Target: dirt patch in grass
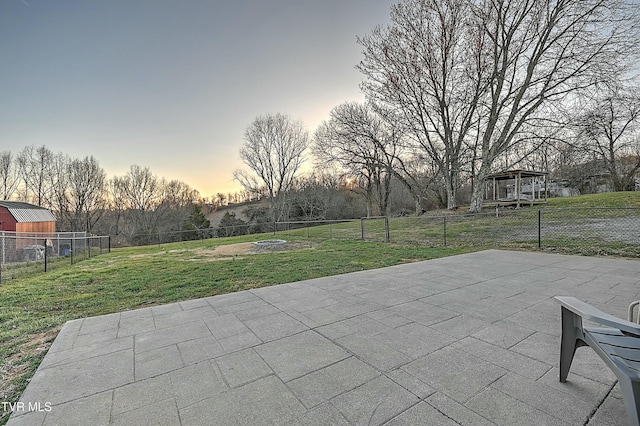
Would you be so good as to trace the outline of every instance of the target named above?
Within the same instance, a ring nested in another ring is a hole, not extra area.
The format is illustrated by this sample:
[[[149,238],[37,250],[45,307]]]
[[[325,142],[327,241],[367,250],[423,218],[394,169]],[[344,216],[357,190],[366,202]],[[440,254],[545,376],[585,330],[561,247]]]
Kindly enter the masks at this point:
[[[253,242],[247,242],[217,246],[208,248],[201,248],[193,250],[187,249],[177,249],[152,253],[136,254],[128,256],[133,259],[157,256],[162,256],[167,253],[196,255],[196,258],[186,258],[187,261],[228,261],[241,259],[248,255],[275,253],[314,249],[318,246],[318,243],[307,241],[288,241],[286,247],[271,249],[262,249],[258,250]]]
[[[213,256],[224,256],[243,255],[255,253],[254,243],[249,242],[244,243],[240,243],[227,245],[218,246],[213,248],[202,248],[194,251],[194,253],[202,255]]]
[[[317,244],[307,241],[297,241],[295,242],[288,242],[286,247],[280,248],[273,250],[257,250],[254,243],[250,242],[218,246],[213,248],[204,248],[193,251],[192,253],[208,258],[213,261],[218,260],[232,260],[239,256],[243,256],[257,254],[264,254],[274,252],[285,252],[302,250],[315,248]]]

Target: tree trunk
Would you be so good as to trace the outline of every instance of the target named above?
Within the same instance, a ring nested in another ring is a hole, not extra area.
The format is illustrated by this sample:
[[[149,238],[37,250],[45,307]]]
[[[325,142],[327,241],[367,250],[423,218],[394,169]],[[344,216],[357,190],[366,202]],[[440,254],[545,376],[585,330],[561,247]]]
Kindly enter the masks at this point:
[[[445,182],[447,201],[447,210],[453,210],[458,207],[457,202],[457,193],[459,178],[456,171],[452,167],[452,170],[448,171],[445,178]]]
[[[476,169],[476,173],[473,178],[474,182],[470,204],[469,213],[480,213],[482,209],[482,205],[484,200],[485,184],[491,169],[490,164],[486,159],[490,157],[490,155],[486,155],[483,160],[480,166]]]
[[[447,209],[449,210],[453,210],[457,208],[456,195],[457,197],[457,191],[455,187],[449,183],[447,183],[447,189],[446,187],[447,197]]]
[[[473,188],[470,205],[469,212],[472,213],[480,213],[482,209],[483,200],[484,198],[483,194],[484,180],[477,179]]]

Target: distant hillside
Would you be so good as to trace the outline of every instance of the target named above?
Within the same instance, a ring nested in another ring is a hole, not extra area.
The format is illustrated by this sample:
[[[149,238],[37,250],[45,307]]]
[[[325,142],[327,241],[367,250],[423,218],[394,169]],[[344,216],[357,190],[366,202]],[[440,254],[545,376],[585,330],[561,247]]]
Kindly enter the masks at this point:
[[[206,208],[202,210],[206,217],[210,222],[212,227],[217,227],[225,214],[226,213],[235,213],[236,217],[246,222],[248,219],[243,213],[247,208],[261,206],[268,207],[268,201],[265,199],[261,201],[254,201],[246,203],[237,204],[233,204],[219,207],[215,210],[207,212]]]

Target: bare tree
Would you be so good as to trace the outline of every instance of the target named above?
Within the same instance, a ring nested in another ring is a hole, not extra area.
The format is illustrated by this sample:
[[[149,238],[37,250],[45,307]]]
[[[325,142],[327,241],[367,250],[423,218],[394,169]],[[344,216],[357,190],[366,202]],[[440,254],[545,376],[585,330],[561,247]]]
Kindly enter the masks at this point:
[[[357,181],[364,192],[364,196],[367,202],[367,212],[369,217],[372,213],[375,205],[378,210],[374,213],[386,215],[388,211],[388,205],[391,178],[394,172],[396,164],[401,161],[399,157],[401,151],[400,138],[396,129],[388,125],[365,104],[346,102],[332,109],[329,120],[321,123],[315,133],[314,144],[314,152],[321,165],[336,165],[345,173]]]
[[[460,181],[460,172],[465,159],[475,162],[471,168],[475,183],[470,210],[475,212],[481,209],[484,179],[494,170],[495,160],[514,145],[522,132],[541,118],[541,108],[565,101],[573,94],[615,74],[616,68],[637,49],[637,8],[620,0],[405,0],[392,8],[390,28],[375,28],[372,34],[361,39],[365,57],[359,67],[368,79],[362,87],[371,99],[395,110],[416,141],[441,170],[446,185],[449,208],[456,207],[455,194]],[[465,152],[465,146],[476,151],[471,155]]]
[[[147,242],[157,223],[156,211],[161,204],[162,196],[162,191],[160,179],[154,175],[148,167],[143,168],[133,164],[125,176],[115,179],[113,188],[118,192],[114,196],[119,198],[118,203],[123,206],[124,218],[123,226],[120,227],[120,231],[126,234],[130,240],[139,243]]]
[[[578,0],[568,1],[546,0],[542,1],[524,1],[516,5],[494,1],[483,9],[475,9],[475,17],[486,37],[490,39],[494,51],[485,56],[485,62],[490,64],[490,90],[485,97],[480,116],[484,131],[479,149],[482,160],[476,176],[477,182],[482,182],[492,170],[494,160],[518,138],[519,134],[547,116],[545,108],[562,103],[584,90],[591,90],[597,82],[608,80],[619,73],[627,58],[637,53],[638,18],[637,7],[618,0]],[[471,211],[479,211],[482,203],[482,188],[475,188],[472,198]]]
[[[60,152],[50,157],[46,179],[50,190],[47,197],[48,207],[53,211],[57,218],[56,229],[63,231],[74,231],[73,225],[72,204],[69,192],[69,180],[68,169],[72,160],[66,155]]]
[[[174,179],[168,182],[164,182],[162,186],[163,189],[162,202],[173,209],[177,209],[178,210],[192,205],[198,202],[200,195],[198,191],[194,189],[184,182],[179,180]]]
[[[68,194],[71,204],[71,230],[91,232],[94,226],[104,213],[107,206],[107,183],[106,174],[97,161],[93,156],[82,159],[75,159],[70,162],[67,167],[68,185]]]
[[[162,199],[160,208],[158,209],[159,219],[158,231],[172,232],[182,230],[189,217],[194,211],[194,207],[198,202],[200,198],[199,192],[180,180],[175,179],[167,182],[163,180],[161,185],[162,189]]]
[[[416,144],[437,167],[446,187],[447,207],[451,209],[456,207],[456,194],[460,184],[460,171],[465,139],[474,123],[474,114],[486,82],[475,75],[483,73],[466,55],[474,44],[482,49],[485,41],[476,35],[476,40],[471,39],[472,34],[467,34],[466,18],[470,13],[470,4],[463,0],[406,0],[392,7],[390,27],[376,27],[371,34],[358,40],[364,48],[364,59],[357,68],[368,78],[361,87],[371,100],[394,114],[391,118],[396,124],[405,128]]]
[[[126,187],[127,183],[125,177],[115,176],[109,180],[107,184],[109,194],[110,206],[114,213],[114,218],[113,222],[109,227],[109,233],[117,236],[122,233],[126,233],[126,226],[121,226],[121,221],[125,215],[128,204],[126,194]]]
[[[18,167],[17,162],[13,155],[10,151],[2,151],[0,154],[0,199],[7,200],[11,198],[11,197],[18,187],[20,181],[18,171]]]
[[[277,113],[263,116],[256,118],[246,131],[244,136],[245,142],[240,151],[240,155],[244,163],[249,167],[250,171],[240,170],[234,172],[234,177],[247,191],[259,192],[261,186],[265,187],[271,203],[274,222],[283,218],[286,191],[290,188],[295,177],[305,159],[304,154],[308,144],[308,133],[301,122],[282,114]]]
[[[51,166],[55,155],[44,145],[39,147],[29,146],[25,147],[18,155],[18,160],[19,168],[24,184],[24,196],[27,201],[31,201],[40,206],[46,207],[50,206],[49,200],[53,187],[51,180]]]
[[[191,213],[195,204],[201,201],[199,192],[180,180],[168,181],[153,174],[149,168],[132,165],[127,175],[112,178],[108,185],[115,215],[115,228],[111,232],[124,235],[130,243],[141,244],[156,242],[161,238],[165,241],[174,241],[180,239],[180,232]]]
[[[332,201],[332,193],[338,186],[336,180],[326,173],[322,172],[318,174],[312,173],[311,175],[296,179],[290,200],[294,218],[307,221],[312,220],[322,220],[326,219],[329,212],[329,207]]]
[[[635,189],[634,177],[640,168],[640,143],[637,132],[637,126],[640,120],[640,89],[629,87],[614,87],[608,89],[602,96],[594,100],[590,109],[581,116],[577,124],[578,130],[578,144],[582,146],[603,164],[610,177],[612,186],[615,191]]]
[[[226,194],[220,192],[216,194],[214,201],[214,205],[217,207],[219,207],[224,206],[227,199],[227,198]]]

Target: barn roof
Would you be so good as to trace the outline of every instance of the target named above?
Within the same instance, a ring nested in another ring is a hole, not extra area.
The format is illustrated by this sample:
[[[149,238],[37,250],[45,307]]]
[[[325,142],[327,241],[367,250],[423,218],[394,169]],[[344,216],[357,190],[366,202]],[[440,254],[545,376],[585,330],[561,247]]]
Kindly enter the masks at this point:
[[[50,222],[56,220],[53,214],[49,210],[36,205],[24,202],[0,200],[0,207],[5,207],[18,223],[31,222]]]

